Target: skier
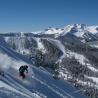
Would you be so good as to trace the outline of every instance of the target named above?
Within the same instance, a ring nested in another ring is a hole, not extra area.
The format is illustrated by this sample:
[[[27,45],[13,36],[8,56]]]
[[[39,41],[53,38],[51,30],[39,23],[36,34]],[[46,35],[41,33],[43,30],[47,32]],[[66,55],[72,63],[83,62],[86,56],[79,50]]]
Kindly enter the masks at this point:
[[[19,68],[19,74],[24,80],[25,78],[25,72],[28,73],[28,66],[26,65],[22,66]]]

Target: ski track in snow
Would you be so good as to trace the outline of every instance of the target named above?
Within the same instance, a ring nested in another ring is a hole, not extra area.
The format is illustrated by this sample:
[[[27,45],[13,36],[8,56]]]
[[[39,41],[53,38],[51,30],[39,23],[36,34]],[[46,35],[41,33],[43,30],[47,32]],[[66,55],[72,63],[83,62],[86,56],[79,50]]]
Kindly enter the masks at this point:
[[[37,76],[32,76],[32,78],[38,81],[43,85],[47,87],[55,93],[59,95],[63,98],[66,98],[64,97],[65,95],[69,97],[67,98],[74,98],[74,97],[67,93],[65,91],[54,84],[50,84],[50,82],[40,78],[41,79],[37,78],[35,77]],[[43,71],[43,70],[42,69],[42,71]]]
[[[28,98],[33,98],[28,95],[18,90],[17,91],[15,86],[15,88],[11,87],[11,85],[8,85],[1,81],[0,80],[0,85],[2,85],[0,88],[3,87],[12,91],[20,94],[27,97]]]
[[[26,89],[19,84],[15,81],[9,77],[5,76],[7,77],[2,80],[4,81],[9,85],[17,90],[17,91],[23,93],[21,94],[25,94],[25,95],[30,97],[31,98],[33,97],[31,92]]]
[[[66,98],[64,95],[57,91],[46,83],[38,79],[39,78],[31,77],[41,83],[43,85],[47,87],[55,93],[62,97],[62,98]]]

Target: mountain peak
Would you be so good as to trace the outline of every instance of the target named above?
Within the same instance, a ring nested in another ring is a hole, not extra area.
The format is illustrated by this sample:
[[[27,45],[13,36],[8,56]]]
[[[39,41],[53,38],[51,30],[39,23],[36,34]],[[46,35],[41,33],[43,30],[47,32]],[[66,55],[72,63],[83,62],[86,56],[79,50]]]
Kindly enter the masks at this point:
[[[74,24],[74,27],[83,29],[88,25],[85,24]]]
[[[42,32],[45,34],[59,34],[63,32],[63,30],[59,28],[54,28],[50,27],[44,30],[46,31]]]

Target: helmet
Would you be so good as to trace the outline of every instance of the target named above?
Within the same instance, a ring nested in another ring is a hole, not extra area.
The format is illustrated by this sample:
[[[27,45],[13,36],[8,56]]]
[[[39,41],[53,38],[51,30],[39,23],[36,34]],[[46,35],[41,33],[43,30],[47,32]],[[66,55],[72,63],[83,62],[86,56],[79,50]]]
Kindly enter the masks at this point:
[[[26,68],[29,68],[27,67],[29,66],[25,65]]]

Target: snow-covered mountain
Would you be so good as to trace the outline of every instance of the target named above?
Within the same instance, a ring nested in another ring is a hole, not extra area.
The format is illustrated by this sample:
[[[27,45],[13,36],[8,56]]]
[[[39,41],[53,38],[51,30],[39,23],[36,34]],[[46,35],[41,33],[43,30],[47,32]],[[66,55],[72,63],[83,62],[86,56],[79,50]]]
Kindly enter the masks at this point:
[[[38,67],[33,66],[31,61],[26,57],[20,54],[9,48],[8,44],[3,40],[5,39],[0,38],[0,73],[4,73],[4,76],[3,76],[0,74],[0,98],[87,98],[87,97],[83,95],[79,92],[78,93],[78,89],[76,89],[68,83],[63,81],[64,80],[55,80],[52,76],[47,70],[42,67],[36,68]],[[29,72],[26,76],[26,79],[22,80],[20,76],[19,78],[19,74],[18,70],[21,65],[25,65],[26,63],[29,67]]]
[[[38,33],[41,34],[49,34],[47,35],[52,34],[56,37],[56,38],[60,36],[63,36],[70,33],[71,34],[79,38],[80,38],[80,40],[84,42],[87,41],[98,40],[98,35],[97,37],[98,33],[98,26],[88,26],[84,24],[75,24],[71,25],[68,25],[61,29],[59,28],[49,28],[44,31]]]
[[[38,76],[37,80],[38,81],[41,81],[39,80],[38,79],[42,79],[44,78],[47,82],[47,78],[43,77],[43,75],[45,76],[50,79],[53,83],[52,88],[50,86],[51,83],[47,86],[45,90],[47,91],[47,87],[53,91],[54,93],[54,89],[58,89],[60,91],[68,92],[64,89],[68,89],[65,87],[63,89],[61,85],[60,84],[59,89],[57,86],[61,83],[57,84],[54,84],[54,81],[58,83],[59,79],[63,79],[61,80],[64,81],[67,86],[66,81],[80,90],[74,92],[81,92],[81,91],[91,98],[97,98],[98,90],[98,81],[97,83],[98,75],[98,65],[97,67],[98,61],[98,47],[97,49],[98,43],[98,26],[89,26],[82,24],[76,24],[72,25],[68,25],[63,28],[64,29],[56,28],[49,28],[39,32],[25,33],[22,32],[18,33],[10,33],[0,34],[0,45],[1,53],[4,52],[2,53],[9,55],[7,56],[12,58],[12,59],[8,59],[8,61],[12,62],[8,64],[9,66],[13,65],[17,66],[18,64],[22,65],[25,63],[30,64],[30,68],[33,73]],[[55,96],[55,94],[49,95],[45,93],[46,92],[39,91],[43,89],[41,87],[38,91],[38,88],[36,88],[38,93],[36,94],[43,95],[45,97],[50,98]],[[62,92],[55,91],[59,93],[60,97],[56,96],[56,98],[67,98],[63,96],[62,97]],[[3,59],[1,59],[1,65],[5,65],[7,64],[3,62]],[[30,77],[29,80],[29,84],[30,83],[35,80],[32,80]],[[45,85],[42,80],[40,83],[46,86],[46,82],[45,81]],[[3,58],[7,59],[5,54]],[[29,90],[27,85],[26,84],[26,89],[28,89]],[[33,68],[32,69],[31,65],[34,65]],[[15,69],[16,71],[19,67],[19,66]],[[38,68],[34,67],[35,66],[39,67],[41,68]],[[21,62],[17,62],[18,59]],[[15,63],[13,59],[14,57],[15,61]],[[34,90],[36,89],[33,86]],[[39,75],[43,74],[42,76]],[[21,83],[20,81],[17,82]],[[3,56],[3,54],[0,55]],[[43,72],[43,70],[44,71],[44,75]],[[30,90],[31,92],[31,87]]]
[[[98,26],[88,26],[84,24],[73,24],[71,25],[67,25],[63,28],[54,28],[50,27],[42,31],[28,33],[27,35],[30,36],[34,35],[37,36],[48,36],[49,38],[50,34],[52,36],[53,34],[54,38],[57,38],[61,36],[65,36],[69,34],[72,36],[74,36],[81,40],[82,42],[97,41],[98,39]],[[21,36],[25,36],[23,35],[27,33],[19,32],[21,33],[14,33],[16,34],[11,33],[7,34],[9,33],[5,33],[5,35],[18,36],[16,37],[20,36],[23,37]],[[0,35],[2,35],[1,33]]]

